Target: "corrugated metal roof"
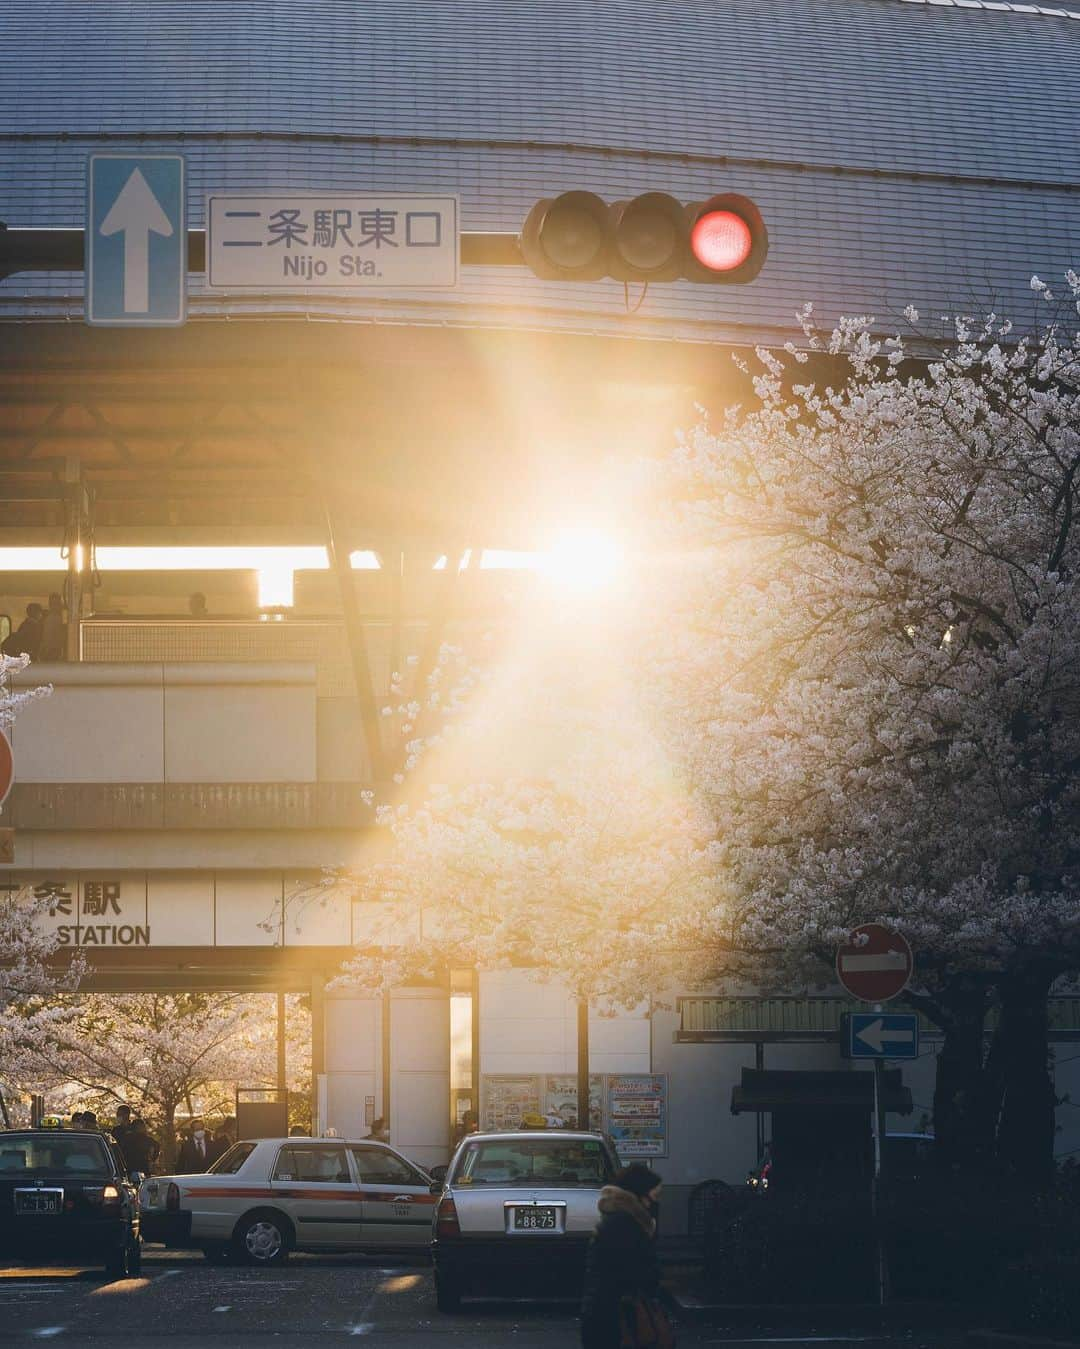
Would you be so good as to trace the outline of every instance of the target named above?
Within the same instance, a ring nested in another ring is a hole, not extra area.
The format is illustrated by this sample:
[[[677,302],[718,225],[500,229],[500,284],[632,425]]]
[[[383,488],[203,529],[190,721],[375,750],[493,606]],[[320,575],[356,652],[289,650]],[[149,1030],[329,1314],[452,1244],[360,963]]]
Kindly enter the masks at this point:
[[[1071,112],[1080,83],[1080,31],[1066,13],[973,0],[787,0],[764,7],[758,0],[512,0],[495,6],[478,0],[403,0],[399,3],[129,0],[9,0],[0,23],[0,215],[12,225],[81,224],[85,155],[120,143],[184,149],[189,158],[193,225],[202,220],[202,196],[209,188],[456,190],[467,229],[516,229],[535,198],[572,187],[588,187],[611,199],[654,188],[689,199],[728,189],[757,199],[770,226],[771,252],[761,277],[750,287],[653,286],[639,315],[626,317],[621,285],[559,286],[513,271],[469,271],[456,294],[359,300],[324,295],[236,301],[236,312],[293,312],[457,322],[522,322],[721,339],[757,337],[792,326],[792,313],[808,298],[823,312],[898,313],[908,301],[933,312],[989,297],[1023,321],[1031,309],[1030,273],[1053,279],[1075,261],[1080,233],[1080,146]],[[79,312],[82,279],[23,275],[0,285],[0,316]],[[192,306],[193,313],[221,311],[215,296]]]

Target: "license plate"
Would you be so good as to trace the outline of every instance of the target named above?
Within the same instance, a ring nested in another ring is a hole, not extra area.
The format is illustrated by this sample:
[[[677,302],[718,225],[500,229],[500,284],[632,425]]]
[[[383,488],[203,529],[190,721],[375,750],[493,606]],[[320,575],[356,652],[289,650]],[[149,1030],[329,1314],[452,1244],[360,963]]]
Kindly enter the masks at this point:
[[[532,1206],[514,1208],[512,1224],[514,1230],[524,1231],[539,1230],[557,1230],[556,1211],[554,1207]]]
[[[58,1191],[15,1191],[15,1214],[59,1214],[61,1210],[62,1193]]]

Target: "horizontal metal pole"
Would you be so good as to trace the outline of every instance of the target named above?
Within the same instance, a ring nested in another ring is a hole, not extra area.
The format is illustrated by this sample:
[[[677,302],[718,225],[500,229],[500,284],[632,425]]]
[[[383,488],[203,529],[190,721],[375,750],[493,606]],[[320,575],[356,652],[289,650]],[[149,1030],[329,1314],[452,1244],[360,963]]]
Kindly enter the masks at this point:
[[[23,228],[0,229],[0,276],[26,271],[78,271],[84,269],[84,229]],[[464,266],[524,266],[515,233],[465,233],[460,235],[460,261]],[[206,272],[206,230],[188,230],[188,271]]]

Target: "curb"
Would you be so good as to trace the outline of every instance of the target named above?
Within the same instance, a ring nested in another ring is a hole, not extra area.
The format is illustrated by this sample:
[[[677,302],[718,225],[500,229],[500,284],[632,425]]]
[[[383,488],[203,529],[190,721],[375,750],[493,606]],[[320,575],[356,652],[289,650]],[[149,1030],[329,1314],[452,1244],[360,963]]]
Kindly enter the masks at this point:
[[[1056,1339],[1027,1333],[1001,1332],[986,1330],[968,1331],[966,1338],[967,1345],[974,1349],[1080,1349],[1080,1341]]]
[[[970,1320],[970,1309],[953,1303],[896,1303],[884,1308],[875,1303],[734,1304],[708,1302],[685,1290],[667,1288],[664,1293],[681,1321],[745,1328],[782,1326],[816,1330],[840,1328],[889,1331],[906,1328],[963,1328]],[[969,1339],[970,1349],[1028,1349],[1024,1343],[1007,1344],[1003,1342],[976,1344]],[[1080,1345],[1058,1346],[1046,1341],[1031,1344],[1031,1349],[1080,1349]]]

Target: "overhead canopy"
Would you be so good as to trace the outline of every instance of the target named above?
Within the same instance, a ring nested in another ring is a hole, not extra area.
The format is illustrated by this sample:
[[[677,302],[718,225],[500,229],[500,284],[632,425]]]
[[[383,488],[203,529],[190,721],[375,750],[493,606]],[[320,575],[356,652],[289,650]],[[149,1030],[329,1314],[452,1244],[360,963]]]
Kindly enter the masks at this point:
[[[870,1112],[873,1108],[874,1082],[872,1073],[852,1070],[836,1071],[763,1070],[743,1068],[741,1083],[732,1090],[731,1113],[771,1111],[794,1108],[846,1108]],[[910,1089],[903,1086],[901,1070],[886,1070],[881,1074],[885,1110],[909,1115],[913,1108]]]

